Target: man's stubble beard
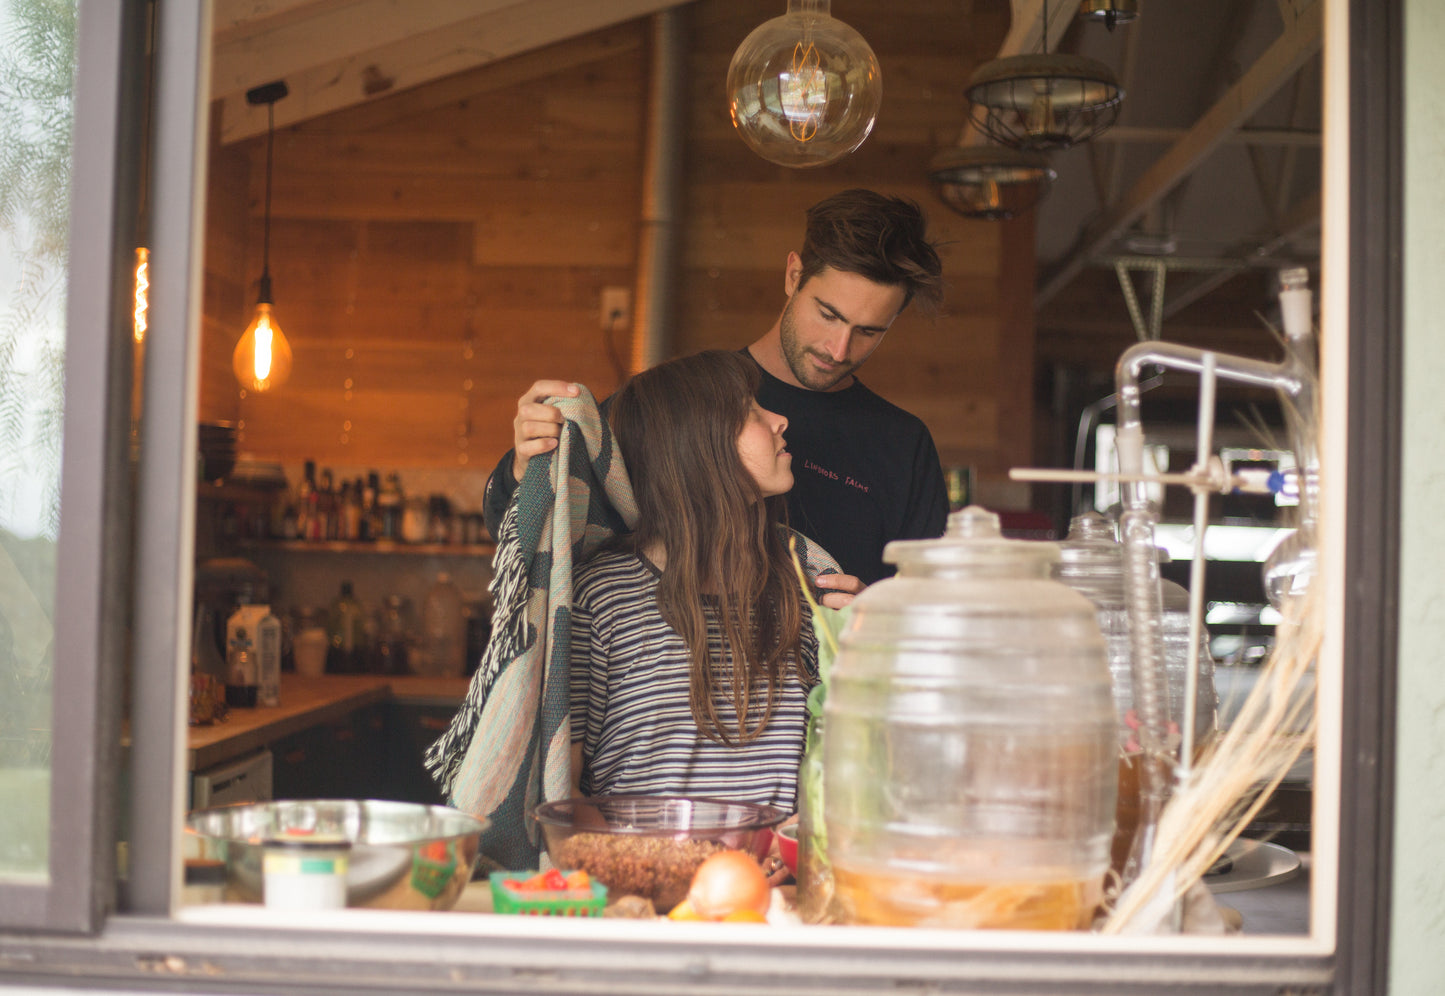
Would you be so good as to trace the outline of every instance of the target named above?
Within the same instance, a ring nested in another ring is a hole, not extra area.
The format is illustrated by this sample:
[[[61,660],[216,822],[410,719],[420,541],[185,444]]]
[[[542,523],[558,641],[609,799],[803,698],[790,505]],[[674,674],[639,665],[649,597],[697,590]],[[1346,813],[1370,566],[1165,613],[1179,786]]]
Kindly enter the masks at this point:
[[[780,320],[780,346],[785,362],[797,381],[810,391],[827,391],[851,375],[856,369],[856,365],[845,365],[837,375],[820,382],[816,370],[810,367],[809,354],[799,343],[793,313],[794,304],[797,299],[796,294],[786,304]]]

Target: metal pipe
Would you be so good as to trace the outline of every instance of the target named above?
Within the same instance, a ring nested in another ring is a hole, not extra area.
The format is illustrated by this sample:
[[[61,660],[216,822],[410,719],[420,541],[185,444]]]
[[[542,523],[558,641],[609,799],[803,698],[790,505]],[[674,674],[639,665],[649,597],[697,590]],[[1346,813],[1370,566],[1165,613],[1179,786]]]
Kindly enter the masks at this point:
[[[683,116],[688,106],[684,16],[680,8],[670,8],[652,16],[652,54],[649,78],[647,127],[636,279],[634,329],[631,357],[632,373],[651,367],[669,355],[676,308],[677,261],[680,256],[678,222],[682,183]]]

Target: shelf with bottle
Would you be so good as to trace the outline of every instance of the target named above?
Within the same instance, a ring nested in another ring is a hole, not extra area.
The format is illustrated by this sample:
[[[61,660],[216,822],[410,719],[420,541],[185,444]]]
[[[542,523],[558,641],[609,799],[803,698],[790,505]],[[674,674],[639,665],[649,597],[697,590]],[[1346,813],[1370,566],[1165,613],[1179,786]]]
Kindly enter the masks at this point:
[[[277,539],[245,539],[235,542],[239,549],[258,549],[310,553],[433,556],[491,556],[495,551],[495,544],[489,541],[473,543],[411,543],[388,540],[360,541],[326,540],[322,541]]]
[[[258,503],[268,505],[276,501],[285,491],[284,485],[265,485],[227,481],[213,482],[202,481],[196,484],[196,495],[198,500],[216,502]]]

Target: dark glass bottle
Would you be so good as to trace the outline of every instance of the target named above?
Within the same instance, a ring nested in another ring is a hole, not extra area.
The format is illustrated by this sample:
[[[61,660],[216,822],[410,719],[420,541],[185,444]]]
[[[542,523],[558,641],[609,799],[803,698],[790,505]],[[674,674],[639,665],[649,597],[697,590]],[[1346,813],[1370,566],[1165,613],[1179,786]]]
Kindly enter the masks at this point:
[[[365,670],[367,655],[366,624],[366,612],[360,601],[354,596],[351,580],[341,582],[340,593],[331,607],[328,629],[329,641],[326,670],[331,673],[355,673]]]
[[[237,637],[228,650],[225,696],[228,707],[256,707],[259,679],[258,664],[246,631],[243,627],[237,631]]]

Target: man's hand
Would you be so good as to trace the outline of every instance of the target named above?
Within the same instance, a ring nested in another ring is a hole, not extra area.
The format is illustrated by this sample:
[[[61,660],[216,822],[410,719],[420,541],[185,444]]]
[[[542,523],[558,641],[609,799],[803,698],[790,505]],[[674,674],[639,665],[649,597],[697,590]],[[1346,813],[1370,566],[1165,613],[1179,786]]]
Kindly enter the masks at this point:
[[[830,608],[840,609],[851,603],[856,595],[862,591],[865,586],[858,577],[844,574],[823,574],[814,578],[814,585],[819,591],[820,603]]]
[[[548,397],[559,396],[577,397],[580,391],[574,383],[556,380],[539,380],[533,384],[519,400],[514,421],[514,455],[512,465],[513,478],[518,482],[522,480],[531,457],[552,451],[558,446],[563,420],[562,414],[557,407],[543,403]]]

